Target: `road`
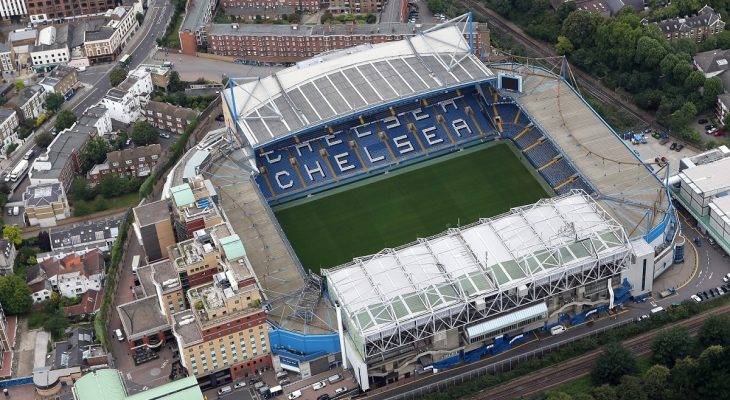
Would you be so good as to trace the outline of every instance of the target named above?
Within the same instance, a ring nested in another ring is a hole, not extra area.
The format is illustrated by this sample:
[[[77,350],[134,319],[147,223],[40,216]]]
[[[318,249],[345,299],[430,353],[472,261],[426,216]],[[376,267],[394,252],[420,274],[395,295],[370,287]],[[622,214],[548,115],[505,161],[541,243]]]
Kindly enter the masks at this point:
[[[405,16],[402,15],[402,8],[403,2],[408,0],[387,0],[381,9],[379,22],[382,23],[404,22]]]
[[[564,59],[555,53],[549,44],[535,39],[524,33],[522,29],[513,23],[507,20],[494,11],[486,7],[483,3],[473,0],[458,0],[458,2],[467,8],[475,11],[485,17],[491,29],[496,29],[510,35],[513,39],[538,56],[546,58],[544,61],[559,68]],[[651,126],[658,128],[655,117],[639,108],[629,99],[605,87],[596,79],[587,73],[571,65],[571,70],[580,88],[604,103],[614,105],[638,119]]]
[[[163,36],[167,23],[171,20],[172,8],[169,2],[165,0],[150,0],[148,9],[142,25],[123,51],[132,55],[132,60],[129,68],[135,68],[150,56],[156,49],[156,38]],[[64,104],[62,108],[73,112],[78,116],[88,108],[98,103],[111,87],[108,77],[109,72],[115,67],[117,63],[111,63],[90,67],[85,71],[79,73],[79,80],[86,86],[78,94]],[[14,166],[28,149],[36,147],[33,138],[37,134],[50,131],[54,124],[55,118],[51,118],[32,135],[17,149],[13,153],[10,159],[0,162],[0,167],[5,170]],[[40,152],[37,147],[36,153]]]

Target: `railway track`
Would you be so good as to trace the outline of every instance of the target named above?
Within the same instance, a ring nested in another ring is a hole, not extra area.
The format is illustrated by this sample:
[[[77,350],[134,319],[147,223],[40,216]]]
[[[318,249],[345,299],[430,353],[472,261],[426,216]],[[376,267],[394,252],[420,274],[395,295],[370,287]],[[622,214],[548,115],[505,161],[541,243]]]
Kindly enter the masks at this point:
[[[531,52],[542,58],[554,67],[560,68],[563,59],[553,51],[549,44],[533,38],[528,35],[517,25],[505,19],[496,12],[487,7],[481,2],[473,0],[456,0],[466,8],[476,11],[486,19],[491,29],[496,29],[507,34]],[[638,108],[628,99],[605,87],[596,79],[582,70],[574,67],[572,71],[576,81],[582,89],[594,97],[605,103],[611,104],[620,108],[634,117],[650,125],[656,125],[656,120],[654,116]]]
[[[506,400],[515,398],[531,396],[573,380],[586,376],[590,373],[597,358],[603,351],[599,349],[569,360],[559,365],[548,367],[524,376],[511,380],[504,384],[483,391],[468,399],[472,400]],[[650,353],[652,340],[660,333],[671,328],[665,327],[623,341],[622,345],[628,349],[636,356],[645,356]],[[730,312],[730,305],[717,308],[675,324],[672,327],[679,326],[685,327],[691,335],[697,334],[703,322],[712,315],[719,315]]]

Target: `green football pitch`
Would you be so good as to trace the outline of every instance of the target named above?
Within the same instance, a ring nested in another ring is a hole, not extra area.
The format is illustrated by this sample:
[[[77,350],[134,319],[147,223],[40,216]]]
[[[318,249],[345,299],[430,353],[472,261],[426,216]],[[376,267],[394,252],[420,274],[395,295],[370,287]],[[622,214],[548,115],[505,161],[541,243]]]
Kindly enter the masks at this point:
[[[494,216],[517,206],[532,203],[547,196],[546,190],[505,142],[485,147],[477,147],[406,168],[279,206],[274,209],[277,218],[303,265],[315,272],[350,261],[355,257],[373,254],[387,247],[397,247],[421,237],[427,237],[444,231],[449,228],[471,223],[480,218]]]

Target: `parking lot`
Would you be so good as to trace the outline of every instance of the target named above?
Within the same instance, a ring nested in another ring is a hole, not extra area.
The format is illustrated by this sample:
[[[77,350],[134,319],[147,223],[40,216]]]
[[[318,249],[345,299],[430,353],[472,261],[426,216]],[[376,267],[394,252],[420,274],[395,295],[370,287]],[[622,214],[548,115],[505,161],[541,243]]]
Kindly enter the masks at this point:
[[[680,159],[695,155],[699,152],[696,148],[686,145],[672,138],[662,139],[654,138],[649,131],[644,137],[647,143],[636,142],[629,139],[623,139],[628,147],[635,151],[640,159],[647,164],[655,163],[658,158],[661,161],[663,157],[669,163],[670,169],[670,175],[676,174],[679,168]],[[657,172],[660,168],[656,165],[652,165],[653,171]],[[677,151],[680,144],[681,148]],[[674,149],[671,148],[674,143]]]

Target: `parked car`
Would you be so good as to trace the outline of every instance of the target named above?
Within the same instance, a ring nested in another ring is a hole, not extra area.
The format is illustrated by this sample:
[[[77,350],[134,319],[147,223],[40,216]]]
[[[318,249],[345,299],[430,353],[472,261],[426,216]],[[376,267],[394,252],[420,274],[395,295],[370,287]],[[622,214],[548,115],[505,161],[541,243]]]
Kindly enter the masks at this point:
[[[338,395],[342,393],[344,393],[348,391],[348,388],[346,387],[340,387],[335,390],[335,394]]]
[[[298,398],[302,396],[302,394],[301,390],[297,390],[292,392],[288,395],[288,400],[293,400]]]
[[[243,381],[241,381],[234,384],[233,388],[236,389],[242,388],[246,386],[246,383]]]
[[[120,342],[124,341],[124,338],[121,329],[116,329],[115,331],[115,335]]]
[[[316,382],[312,385],[312,389],[316,391],[321,389],[325,387],[326,385],[326,381],[322,380],[323,381]]]
[[[164,132],[160,132],[159,135],[159,136],[163,138],[168,139],[170,138],[170,134]]]
[[[338,382],[342,380],[343,380],[343,378],[342,376],[338,374],[334,374],[334,375],[328,377],[328,381],[330,384]]]
[[[695,295],[693,295],[692,294],[691,299],[698,303],[702,301],[702,300],[699,296]]]
[[[232,390],[231,386],[223,386],[225,387],[221,387],[217,392],[217,393],[219,396],[225,394],[230,393]]]
[[[714,126],[713,124],[708,124],[704,126],[704,128],[706,131],[711,129],[715,127]]]
[[[676,142],[672,142],[671,147],[670,145],[670,150],[675,150],[677,146],[677,143]]]
[[[679,152],[680,151],[684,148],[684,145],[682,144],[678,144],[675,150],[675,151]]]
[[[318,397],[317,396],[317,400],[329,400],[332,398],[327,394],[323,394]]]

